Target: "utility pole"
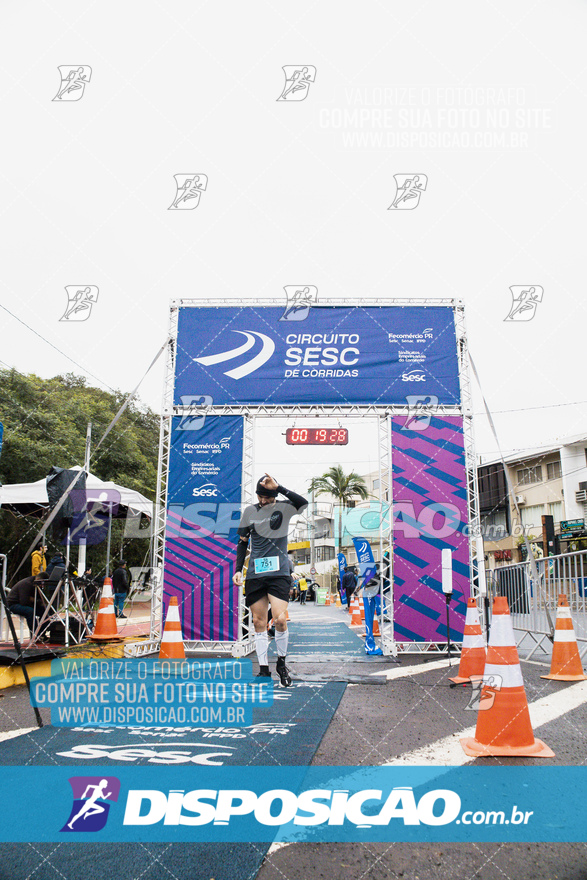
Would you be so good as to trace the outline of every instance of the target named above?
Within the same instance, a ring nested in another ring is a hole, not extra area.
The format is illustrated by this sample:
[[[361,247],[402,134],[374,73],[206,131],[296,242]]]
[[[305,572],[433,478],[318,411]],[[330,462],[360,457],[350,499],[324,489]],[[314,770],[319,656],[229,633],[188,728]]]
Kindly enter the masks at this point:
[[[78,547],[78,559],[77,568],[79,576],[83,576],[86,569],[86,540],[85,533],[80,536]],[[86,480],[89,475],[90,471],[91,443],[92,429],[92,424],[90,421],[87,426],[84,462],[84,470],[86,474]],[[87,524],[87,504],[84,515],[84,530]]]
[[[312,487],[311,498],[311,508],[310,531],[310,562],[311,568],[315,568],[315,513],[314,490]]]

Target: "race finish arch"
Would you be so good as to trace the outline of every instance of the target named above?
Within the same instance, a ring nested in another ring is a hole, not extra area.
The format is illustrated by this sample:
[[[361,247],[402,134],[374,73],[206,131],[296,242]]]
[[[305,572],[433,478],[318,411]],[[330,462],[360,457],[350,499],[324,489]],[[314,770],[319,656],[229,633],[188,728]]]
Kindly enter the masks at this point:
[[[160,446],[159,485],[156,518],[156,557],[160,578],[153,604],[151,639],[140,652],[154,649],[170,598],[177,595],[187,650],[225,652],[239,657],[253,650],[253,635],[241,592],[232,583],[236,553],[236,532],[242,508],[254,498],[254,439],[265,418],[315,416],[351,419],[374,418],[377,424],[380,489],[374,550],[376,559],[390,551],[391,586],[382,591],[381,645],[385,654],[441,647],[447,643],[446,603],[442,588],[441,557],[443,548],[452,552],[453,598],[450,607],[450,641],[461,642],[477,545],[469,536],[479,528],[464,306],[459,300],[362,299],[356,302],[329,300],[300,309],[284,309],[283,301],[209,300],[172,301]],[[372,531],[373,503],[368,510]]]

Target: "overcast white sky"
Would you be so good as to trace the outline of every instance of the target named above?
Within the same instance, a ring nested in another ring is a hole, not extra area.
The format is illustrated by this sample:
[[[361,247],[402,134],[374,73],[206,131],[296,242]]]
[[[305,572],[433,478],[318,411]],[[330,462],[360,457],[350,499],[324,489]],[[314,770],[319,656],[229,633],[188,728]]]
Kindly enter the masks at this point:
[[[577,0],[538,5],[532,0],[363,3],[314,4],[195,4],[189,2],[122,4],[107,1],[85,7],[73,2],[3,5],[1,102],[4,127],[0,173],[0,209],[3,221],[0,297],[2,332],[1,364],[48,377],[64,371],[89,372],[89,382],[127,391],[134,387],[165,338],[170,298],[277,298],[288,284],[316,284],[320,296],[360,301],[361,297],[459,297],[466,302],[469,342],[504,450],[523,449],[586,429],[584,262],[586,95],[583,67],[587,6]],[[167,210],[175,196],[174,173],[207,174],[208,186],[195,210]],[[396,194],[394,174],[423,173],[429,181],[416,210],[388,210]],[[86,322],[62,321],[68,285],[97,285],[100,294]],[[317,73],[304,101],[280,102],[284,65],[314,65]],[[541,286],[545,292],[531,322],[506,322],[513,285]],[[79,101],[53,101],[60,87],[59,65],[88,65],[92,75]],[[140,397],[157,411],[160,406],[164,367],[161,359],[142,385]],[[476,451],[489,454],[495,447],[475,388]],[[375,468],[375,439],[371,448],[361,440],[354,464],[362,472]],[[293,463],[283,442],[270,465],[286,474]]]

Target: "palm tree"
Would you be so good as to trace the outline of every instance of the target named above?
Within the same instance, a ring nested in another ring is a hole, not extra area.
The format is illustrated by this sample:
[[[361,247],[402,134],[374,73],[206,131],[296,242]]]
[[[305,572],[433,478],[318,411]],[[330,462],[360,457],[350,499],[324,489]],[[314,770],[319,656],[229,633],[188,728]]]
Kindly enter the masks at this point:
[[[353,471],[346,475],[341,465],[334,465],[324,474],[311,480],[310,491],[317,495],[330,494],[339,501],[339,526],[336,553],[340,552],[340,543],[342,535],[342,511],[349,506],[350,501],[357,496],[363,501],[370,497],[364,479],[357,473]]]

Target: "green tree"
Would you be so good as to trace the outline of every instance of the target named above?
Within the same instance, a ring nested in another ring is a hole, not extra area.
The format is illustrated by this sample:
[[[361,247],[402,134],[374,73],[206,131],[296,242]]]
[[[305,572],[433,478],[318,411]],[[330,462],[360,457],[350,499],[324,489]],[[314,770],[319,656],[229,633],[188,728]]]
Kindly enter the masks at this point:
[[[364,479],[357,473],[353,471],[345,475],[341,464],[332,466],[326,473],[312,479],[310,485],[310,489],[315,495],[328,494],[332,495],[339,503],[339,525],[336,546],[336,553],[340,552],[340,542],[342,534],[342,513],[358,496],[362,501],[370,497]]]
[[[52,466],[67,468],[77,465],[83,466],[87,424],[92,423],[94,448],[127,395],[121,392],[110,393],[87,385],[84,378],[68,374],[44,380],[33,374],[24,375],[13,369],[0,370],[0,421],[4,426],[4,441],[0,458],[0,482],[4,484],[32,482],[46,477]],[[90,462],[91,472],[101,479],[113,481],[138,491],[151,500],[155,499],[159,429],[159,417],[147,408],[132,402]],[[34,517],[16,517],[9,512],[0,510],[0,552],[8,554],[10,575],[15,570],[42,522]],[[121,548],[129,565],[148,565],[149,540],[137,539],[124,542],[124,522],[114,520],[112,533],[112,554],[118,556]],[[106,548],[104,543],[88,548],[88,563],[92,564],[94,576],[100,576],[105,570]],[[48,534],[49,555],[62,549]],[[27,560],[19,571],[25,576],[31,571]]]

